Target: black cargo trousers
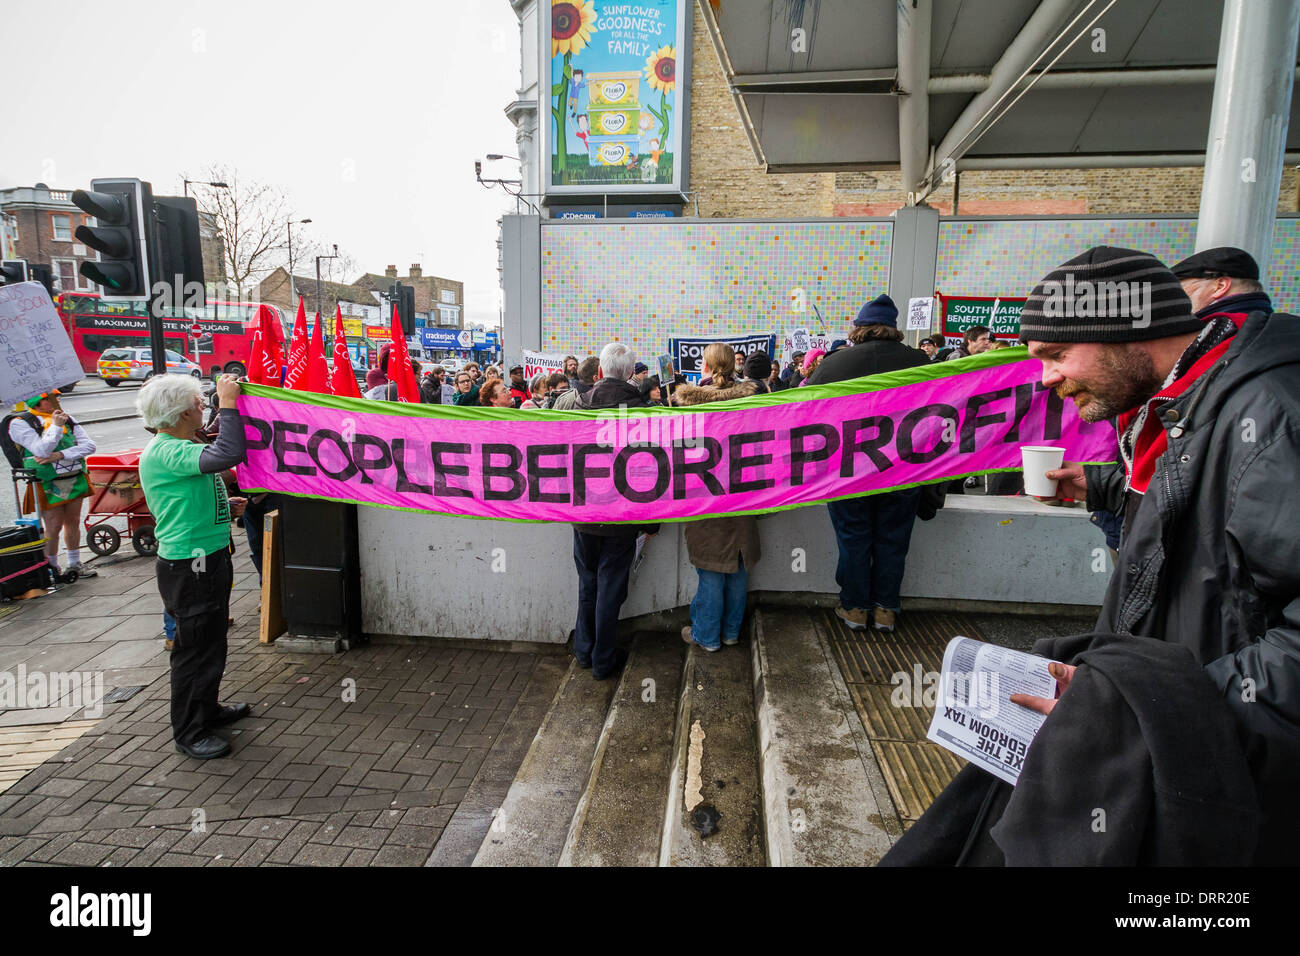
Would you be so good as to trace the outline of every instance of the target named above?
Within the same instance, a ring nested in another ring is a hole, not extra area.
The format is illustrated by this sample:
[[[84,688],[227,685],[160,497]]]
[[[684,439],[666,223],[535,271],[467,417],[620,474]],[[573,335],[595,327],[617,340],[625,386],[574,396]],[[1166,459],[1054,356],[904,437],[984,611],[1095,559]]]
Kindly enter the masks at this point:
[[[157,559],[156,572],[159,589],[165,609],[178,621],[171,658],[171,716],[174,738],[178,743],[189,745],[211,733],[219,711],[219,686],[226,662],[228,617],[233,571],[230,549],[224,548],[200,558],[173,560]]]

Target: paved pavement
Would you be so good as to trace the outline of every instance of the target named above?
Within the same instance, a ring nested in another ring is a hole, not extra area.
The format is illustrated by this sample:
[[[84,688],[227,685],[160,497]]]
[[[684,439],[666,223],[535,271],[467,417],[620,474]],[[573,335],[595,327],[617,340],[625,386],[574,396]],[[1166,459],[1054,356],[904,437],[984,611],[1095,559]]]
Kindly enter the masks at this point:
[[[295,655],[257,644],[258,586],[245,552],[237,559],[229,654],[222,699],[252,703],[252,716],[226,729],[234,747],[231,756],[202,763],[175,752],[169,724],[169,685],[152,561],[136,557],[100,560],[100,576],[26,603],[0,622],[0,671],[91,671],[103,674],[103,690],[146,685],[125,703],[106,704],[102,721],[0,795],[0,864],[161,865],[421,865],[429,855],[536,667],[537,654],[459,648],[443,642],[374,644],[340,655]],[[82,710],[50,707],[54,720],[83,718]],[[11,710],[0,714],[0,725],[32,716]]]

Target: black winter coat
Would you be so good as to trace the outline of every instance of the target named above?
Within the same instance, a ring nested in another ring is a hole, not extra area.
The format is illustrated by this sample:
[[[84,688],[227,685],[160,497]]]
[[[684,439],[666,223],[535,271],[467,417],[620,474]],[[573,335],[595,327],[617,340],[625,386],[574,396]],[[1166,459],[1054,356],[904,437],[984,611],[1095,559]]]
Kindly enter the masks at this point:
[[[1300,319],[1290,315],[1254,313],[1248,317],[1224,356],[1184,394],[1161,409],[1169,447],[1157,461],[1146,495],[1126,495],[1122,467],[1086,467],[1089,510],[1127,511],[1120,553],[1097,627],[1099,631],[1148,637],[1183,645],[1205,669],[1233,716],[1254,777],[1262,815],[1256,863],[1294,863],[1300,859],[1300,815],[1295,808],[1300,789],[1300,512],[1294,496],[1300,469]]]
[[[868,339],[862,343],[838,350],[824,357],[807,382],[809,386],[841,381],[892,371],[927,365],[930,361],[923,352],[898,342],[879,339]]]
[[[1256,791],[1228,709],[1188,649],[1165,642],[1098,633],[1039,641],[1034,652],[1080,667],[1030,747],[1015,789],[973,765],[967,766],[882,860],[882,865],[1240,866],[1250,864],[1257,831]]]
[[[576,407],[584,409],[603,409],[624,407],[631,408],[641,408],[650,407],[638,388],[625,381],[601,379],[579,395]],[[612,523],[574,523],[574,529],[581,533],[612,537],[625,536],[634,536],[641,533],[658,533],[659,524],[647,525]]]

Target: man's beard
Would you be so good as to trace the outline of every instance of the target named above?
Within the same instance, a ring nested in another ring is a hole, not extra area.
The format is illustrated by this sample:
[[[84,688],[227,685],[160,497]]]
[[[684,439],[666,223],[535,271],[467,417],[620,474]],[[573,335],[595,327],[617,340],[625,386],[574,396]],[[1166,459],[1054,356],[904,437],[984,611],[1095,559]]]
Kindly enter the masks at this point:
[[[1076,401],[1079,417],[1086,421],[1096,422],[1110,419],[1143,403],[1159,390],[1162,380],[1157,373],[1150,355],[1127,344],[1114,344],[1103,347],[1096,362],[1097,370],[1091,381],[1068,379],[1053,390],[1063,399],[1081,396],[1085,399],[1081,405]]]

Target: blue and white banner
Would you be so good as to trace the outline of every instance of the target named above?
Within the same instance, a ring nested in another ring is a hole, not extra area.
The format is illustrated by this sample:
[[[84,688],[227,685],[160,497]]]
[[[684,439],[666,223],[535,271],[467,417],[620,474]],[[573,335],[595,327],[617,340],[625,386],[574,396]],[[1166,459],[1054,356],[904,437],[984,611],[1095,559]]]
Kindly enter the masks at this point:
[[[705,348],[715,343],[724,343],[736,350],[743,351],[746,356],[758,351],[765,351],[770,359],[774,354],[776,336],[773,334],[736,337],[706,338],[670,338],[670,351],[676,371],[686,376],[689,381],[698,381],[704,373],[702,359]]]

